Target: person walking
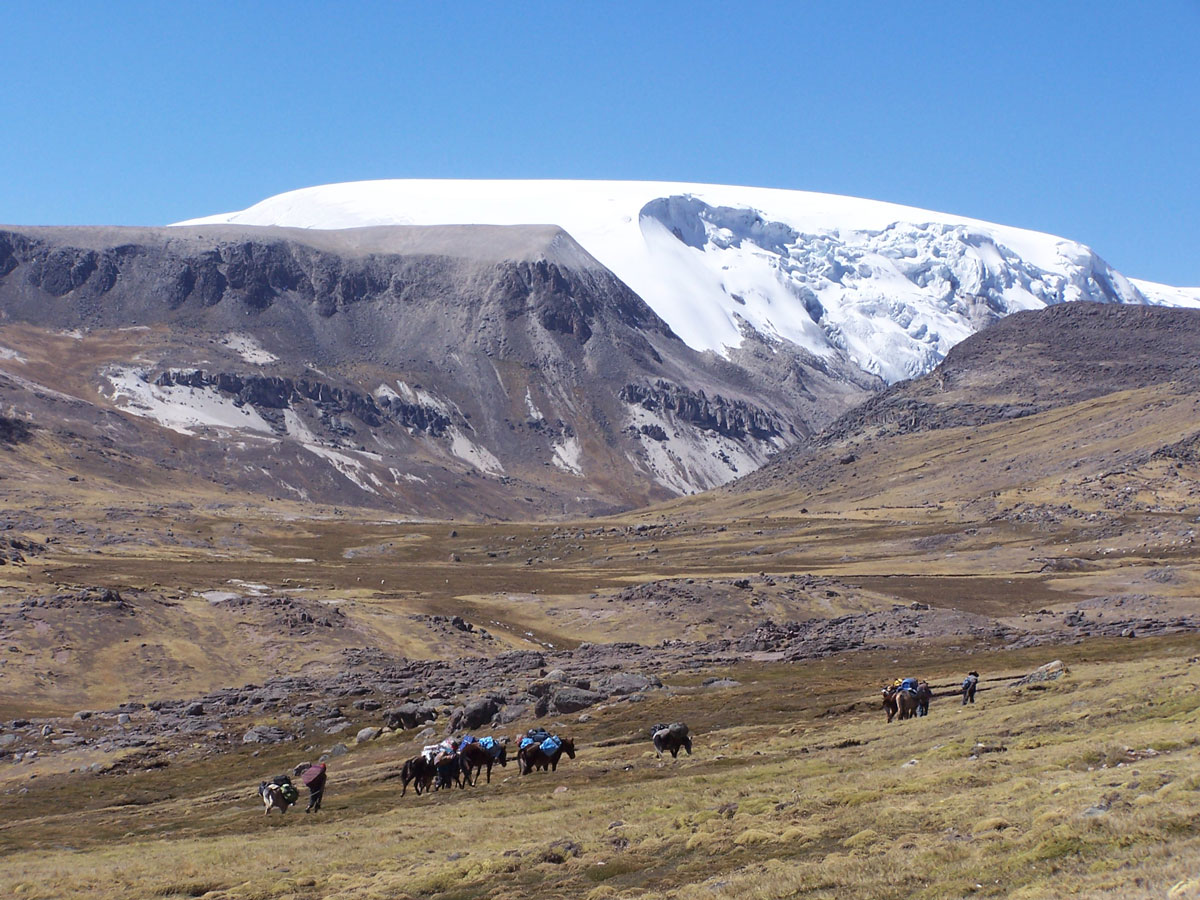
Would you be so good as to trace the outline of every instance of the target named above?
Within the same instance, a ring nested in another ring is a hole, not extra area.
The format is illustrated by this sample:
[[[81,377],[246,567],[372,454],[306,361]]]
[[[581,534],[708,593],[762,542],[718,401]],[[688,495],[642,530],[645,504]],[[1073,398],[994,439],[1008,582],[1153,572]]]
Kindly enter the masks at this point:
[[[327,779],[326,763],[311,764],[306,762],[299,765],[294,769],[294,774],[299,775],[303,784],[307,786],[310,792],[310,799],[305,811],[307,813],[319,811],[323,797]]]
[[[971,671],[962,683],[962,705],[967,705],[968,702],[974,705],[976,691],[979,678],[978,672]]]

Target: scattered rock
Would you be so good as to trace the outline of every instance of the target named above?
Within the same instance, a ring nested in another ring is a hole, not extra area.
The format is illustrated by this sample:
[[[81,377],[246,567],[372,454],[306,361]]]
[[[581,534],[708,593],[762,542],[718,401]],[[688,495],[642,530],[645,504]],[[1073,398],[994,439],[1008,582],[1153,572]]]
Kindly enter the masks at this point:
[[[1039,683],[1058,679],[1069,671],[1061,660],[1055,660],[1040,667],[1033,672],[1013,683],[1013,687]]]
[[[455,732],[462,730],[473,730],[492,723],[500,709],[500,704],[495,697],[485,697],[472,700],[463,707],[455,710],[450,719],[450,731]]]
[[[404,729],[415,728],[428,722],[435,721],[438,715],[436,709],[410,702],[403,704],[384,713],[384,724],[391,728]]]
[[[597,691],[608,695],[627,695],[662,686],[662,682],[658,678],[637,673],[619,672],[599,679],[594,686]]]
[[[556,689],[550,696],[550,711],[561,714],[576,712],[601,702],[606,699],[607,695],[580,688],[565,686]]]
[[[540,861],[553,864],[562,864],[569,858],[577,858],[582,854],[582,848],[576,843],[566,839],[552,842],[547,849],[541,854]]]
[[[378,738],[382,731],[380,727],[369,727],[371,726],[360,729],[356,736],[356,741],[359,743],[367,742]]]
[[[742,683],[734,679],[713,677],[702,680],[702,687],[721,688],[729,688],[738,686]]]
[[[270,744],[295,740],[295,736],[276,726],[266,725],[259,725],[253,727],[244,734],[242,739],[244,743],[266,743]]]

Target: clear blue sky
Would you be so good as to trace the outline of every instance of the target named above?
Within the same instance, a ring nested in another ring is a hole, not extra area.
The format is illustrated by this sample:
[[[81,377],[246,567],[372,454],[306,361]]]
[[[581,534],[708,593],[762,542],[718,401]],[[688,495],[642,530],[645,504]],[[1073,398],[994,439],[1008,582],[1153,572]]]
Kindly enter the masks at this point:
[[[532,177],[679,180],[817,190],[887,200],[1057,233],[1089,244],[1126,275],[1200,286],[1200,0],[1057,2],[644,2],[202,3],[24,3],[7,6],[0,24],[0,221],[16,224],[156,224],[241,208],[275,193],[326,182],[391,177]]]

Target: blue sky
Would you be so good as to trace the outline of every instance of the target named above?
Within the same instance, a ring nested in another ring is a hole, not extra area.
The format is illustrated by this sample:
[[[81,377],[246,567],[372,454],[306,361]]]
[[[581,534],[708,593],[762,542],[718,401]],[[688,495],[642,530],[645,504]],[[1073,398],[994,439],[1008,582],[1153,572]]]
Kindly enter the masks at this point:
[[[96,3],[20,4],[7,7],[0,30],[0,145],[5,171],[0,183],[0,221],[16,224],[158,224],[247,206],[274,193],[326,182],[389,177],[610,178],[696,181],[817,190],[887,200],[1060,234],[1089,244],[1128,276],[1200,286],[1200,0],[1137,4],[1109,2],[676,3],[464,3]]]

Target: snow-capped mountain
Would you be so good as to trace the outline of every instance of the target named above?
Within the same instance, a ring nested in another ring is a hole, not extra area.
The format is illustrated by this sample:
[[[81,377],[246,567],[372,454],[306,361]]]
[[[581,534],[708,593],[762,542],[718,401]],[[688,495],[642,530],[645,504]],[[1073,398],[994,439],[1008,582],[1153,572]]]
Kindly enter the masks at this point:
[[[927,372],[958,342],[1007,313],[1076,300],[1200,307],[1200,288],[1178,288],[1127,279],[1085,245],[1051,235],[882,202],[812,192],[667,182],[389,180],[326,185],[276,195],[243,211],[191,220],[185,224],[276,225],[320,229],[396,224],[558,224],[637,293],[691,347],[728,356],[753,330],[768,340],[786,340],[821,358],[842,357],[891,383]]]

